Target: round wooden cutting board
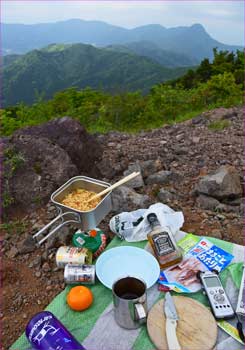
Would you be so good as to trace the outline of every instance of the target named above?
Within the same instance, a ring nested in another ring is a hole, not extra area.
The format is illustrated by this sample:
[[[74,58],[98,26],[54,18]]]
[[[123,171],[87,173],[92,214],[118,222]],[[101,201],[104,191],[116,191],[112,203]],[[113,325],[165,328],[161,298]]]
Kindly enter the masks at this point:
[[[212,350],[215,346],[217,338],[217,324],[211,312],[204,306],[200,303],[190,298],[179,296],[174,296],[173,298],[179,318],[177,325],[177,337],[182,350]],[[148,313],[147,324],[148,333],[153,343],[154,343],[158,350],[171,350],[173,349],[168,349],[165,326],[165,316],[163,308],[164,299],[162,299],[156,303]]]

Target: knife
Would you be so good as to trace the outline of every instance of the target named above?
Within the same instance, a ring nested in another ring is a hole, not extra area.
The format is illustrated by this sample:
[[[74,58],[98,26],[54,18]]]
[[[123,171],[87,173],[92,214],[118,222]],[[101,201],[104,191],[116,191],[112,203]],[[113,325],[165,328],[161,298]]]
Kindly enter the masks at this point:
[[[175,307],[173,298],[169,292],[167,292],[165,296],[164,308],[164,312],[166,317],[166,333],[168,348],[168,350],[181,350],[180,344],[179,344],[176,332],[178,317],[178,315]]]

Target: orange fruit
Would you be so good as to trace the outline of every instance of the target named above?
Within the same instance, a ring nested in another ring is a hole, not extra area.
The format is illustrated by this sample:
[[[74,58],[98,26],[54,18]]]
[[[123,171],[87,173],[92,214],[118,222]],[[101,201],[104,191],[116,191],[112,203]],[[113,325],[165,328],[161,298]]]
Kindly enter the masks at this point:
[[[76,311],[81,311],[87,309],[92,304],[93,300],[93,295],[90,289],[84,286],[76,286],[71,289],[67,295],[67,303],[70,307],[72,309]]]

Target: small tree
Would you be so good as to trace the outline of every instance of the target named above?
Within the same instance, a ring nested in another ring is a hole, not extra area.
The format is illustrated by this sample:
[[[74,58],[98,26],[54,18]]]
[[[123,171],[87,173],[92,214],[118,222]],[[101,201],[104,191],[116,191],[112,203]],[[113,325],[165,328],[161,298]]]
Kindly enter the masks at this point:
[[[212,77],[207,83],[201,84],[197,90],[197,94],[199,95],[201,99],[200,104],[203,104],[205,106],[212,104],[221,103],[225,106],[230,106],[230,105],[242,102],[242,93],[241,86],[237,85],[233,74],[225,72],[224,74],[220,74]]]

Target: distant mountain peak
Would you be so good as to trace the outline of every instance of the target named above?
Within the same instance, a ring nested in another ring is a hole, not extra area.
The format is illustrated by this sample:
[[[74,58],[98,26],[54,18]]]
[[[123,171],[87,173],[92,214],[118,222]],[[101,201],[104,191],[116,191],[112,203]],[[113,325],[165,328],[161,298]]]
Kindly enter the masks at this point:
[[[132,29],[132,32],[139,32],[156,33],[160,33],[168,29],[165,28],[165,27],[159,24],[146,24],[148,25],[139,26],[135,28]]]
[[[143,25],[135,28],[146,28],[150,29],[148,28],[153,29],[166,29],[165,27],[159,24],[145,24],[147,25]]]
[[[196,23],[192,25],[191,24],[190,28],[195,30],[197,32],[203,32],[207,33],[203,25],[199,24],[200,23]]]
[[[85,22],[87,21],[82,19],[76,18],[70,18],[72,19],[67,19],[60,21],[57,22],[73,22],[75,23],[78,22],[76,23]]]

